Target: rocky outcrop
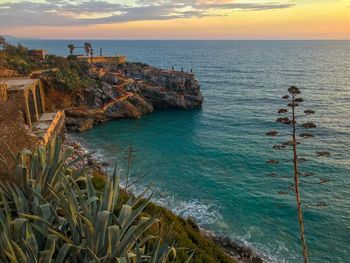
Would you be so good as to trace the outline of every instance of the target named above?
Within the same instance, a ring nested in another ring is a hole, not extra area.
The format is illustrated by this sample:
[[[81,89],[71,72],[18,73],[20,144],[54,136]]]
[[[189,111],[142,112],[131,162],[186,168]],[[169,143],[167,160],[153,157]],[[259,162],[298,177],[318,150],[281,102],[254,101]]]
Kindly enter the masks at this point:
[[[124,72],[129,77],[135,79],[136,83],[133,86],[128,88],[143,96],[148,101],[152,104],[154,108],[181,108],[186,109],[200,107],[204,101],[200,91],[200,86],[193,73],[183,72],[185,71],[164,70],[148,66],[148,65],[137,63],[129,63],[125,65]]]
[[[153,106],[146,101],[145,99],[140,96],[136,94],[129,94],[128,96],[123,99],[116,100],[104,113],[107,117],[112,118],[134,118],[138,119],[139,118],[143,115],[150,113],[153,111]]]
[[[45,79],[50,87],[47,92],[49,95],[46,104],[49,108],[58,109],[65,109],[67,118],[66,123],[67,130],[82,132],[91,128],[96,124],[112,119],[125,118],[133,118],[137,119],[146,114],[152,113],[154,108],[179,108],[186,109],[200,107],[203,102],[203,98],[200,92],[200,87],[196,79],[194,74],[181,71],[167,71],[152,67],[148,65],[140,63],[127,63],[117,68],[96,66],[90,65],[88,76],[94,80],[90,86],[69,91],[67,89],[55,88],[52,81]]]
[[[106,103],[118,96],[120,95],[113,87],[113,86],[103,81],[99,87],[91,87],[84,90],[84,97],[86,101],[86,105],[90,108],[93,109],[97,109],[101,107]]]
[[[68,117],[65,122],[66,124],[66,128],[71,131],[79,132],[83,132],[88,130],[92,128],[94,124],[94,119],[90,118],[80,117]]]
[[[177,86],[175,88],[173,87],[168,88],[159,86],[153,86],[142,83],[138,85],[139,93],[143,96],[156,108],[181,108],[186,109],[199,107],[202,105],[203,99],[200,93],[195,91],[192,87],[190,91]]]

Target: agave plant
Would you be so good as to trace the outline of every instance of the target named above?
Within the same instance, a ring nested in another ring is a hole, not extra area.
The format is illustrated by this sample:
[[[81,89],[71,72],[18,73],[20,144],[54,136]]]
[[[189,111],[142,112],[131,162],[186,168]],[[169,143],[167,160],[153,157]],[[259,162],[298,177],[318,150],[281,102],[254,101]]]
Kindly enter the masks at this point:
[[[153,250],[147,249],[149,241],[158,237],[147,234],[147,230],[158,222],[157,218],[151,217],[142,217],[141,213],[151,198],[152,192],[145,201],[142,197],[152,189],[147,188],[143,194],[137,198],[131,197],[117,212],[115,208],[119,198],[119,177],[115,168],[112,175],[107,175],[104,191],[100,192],[96,191],[88,172],[70,170],[72,163],[67,162],[72,153],[71,149],[61,152],[61,143],[57,141],[47,149],[40,147],[33,153],[26,151],[22,151],[17,159],[17,167],[14,173],[18,183],[0,183],[0,262],[7,262],[138,262],[167,262],[170,257],[175,258],[177,253],[174,247],[158,240]]]

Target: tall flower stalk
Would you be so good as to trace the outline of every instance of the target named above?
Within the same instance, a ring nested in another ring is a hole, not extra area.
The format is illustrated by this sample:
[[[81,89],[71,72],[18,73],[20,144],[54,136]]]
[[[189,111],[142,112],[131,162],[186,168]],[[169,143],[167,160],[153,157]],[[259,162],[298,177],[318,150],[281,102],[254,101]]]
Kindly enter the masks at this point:
[[[301,203],[300,186],[299,174],[298,165],[297,148],[296,131],[296,118],[295,109],[297,105],[298,105],[296,101],[296,96],[301,92],[295,87],[291,87],[288,91],[291,95],[291,103],[290,105],[292,109],[292,127],[293,154],[294,176],[294,187],[297,205],[298,215],[298,219],[300,231],[300,237],[302,245],[304,263],[308,263],[308,252],[305,235],[303,215],[302,207]]]
[[[291,136],[291,140],[281,144],[274,145],[272,149],[281,150],[288,149],[288,147],[292,147],[293,157],[293,185],[290,187],[294,192],[296,200],[299,227],[300,239],[302,248],[303,262],[308,263],[309,261],[307,241],[306,242],[303,212],[303,205],[300,188],[300,175],[307,177],[311,176],[313,173],[300,173],[298,162],[307,160],[305,158],[301,158],[298,155],[298,150],[297,146],[300,144],[299,140],[313,138],[315,136],[308,132],[297,134],[299,129],[307,130],[316,128],[316,125],[312,122],[301,123],[300,126],[298,122],[297,108],[304,100],[300,96],[301,93],[298,87],[292,86],[288,89],[288,95],[283,96],[282,98],[287,101],[287,106],[291,109],[291,113],[287,108],[278,109],[277,113],[282,117],[277,118],[276,122],[291,126],[291,133],[287,136]],[[316,151],[316,157],[329,157],[331,153],[324,151]],[[267,136],[276,137],[282,135],[274,130],[266,133]],[[288,179],[292,177],[278,176],[274,173],[271,173],[270,176],[281,179]],[[279,164],[279,161],[273,159],[266,162],[273,165]],[[313,110],[305,110],[304,115],[311,115],[315,113]],[[319,183],[322,184],[330,180],[322,178]],[[284,195],[289,192],[280,191],[279,194]],[[300,139],[296,138],[300,136]]]

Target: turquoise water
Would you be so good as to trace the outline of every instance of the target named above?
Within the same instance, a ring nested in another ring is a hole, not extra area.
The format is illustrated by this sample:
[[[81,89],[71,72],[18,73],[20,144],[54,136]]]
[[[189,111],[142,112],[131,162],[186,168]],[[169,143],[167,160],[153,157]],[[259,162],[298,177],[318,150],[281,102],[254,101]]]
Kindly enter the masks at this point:
[[[308,178],[302,184],[302,197],[305,202],[305,221],[306,235],[310,250],[310,262],[349,262],[350,252],[350,150],[350,42],[342,41],[91,41],[96,47],[103,46],[109,53],[113,51],[127,55],[130,60],[146,62],[159,67],[193,68],[200,82],[205,100],[202,109],[190,111],[173,110],[157,111],[139,120],[127,120],[113,121],[99,126],[85,133],[74,136],[86,147],[112,162],[124,163],[126,149],[131,142],[136,153],[133,174],[150,173],[134,191],[138,191],[150,182],[156,183],[158,190],[155,200],[184,216],[194,216],[202,226],[247,243],[274,262],[302,262],[294,195],[280,196],[277,191],[285,191],[291,183],[287,180],[274,179],[267,176],[271,171],[284,175],[291,175],[291,151],[273,151],[272,146],[277,140],[265,136],[264,132],[281,127],[275,123],[277,109],[283,106],[281,98],[289,85],[297,85],[302,89],[305,107],[316,111],[314,119],[318,126],[315,132],[316,138],[299,146],[302,154],[311,154],[318,150],[326,150],[332,153],[331,158],[314,159],[301,164],[301,170],[314,172],[316,177]],[[32,47],[43,47],[56,54],[66,54],[68,41],[34,41],[21,41]],[[270,167],[265,161],[273,158],[280,160],[283,164]],[[328,178],[332,181],[326,185],[315,184],[321,178]],[[313,206],[319,202],[326,202],[328,206],[320,208]]]

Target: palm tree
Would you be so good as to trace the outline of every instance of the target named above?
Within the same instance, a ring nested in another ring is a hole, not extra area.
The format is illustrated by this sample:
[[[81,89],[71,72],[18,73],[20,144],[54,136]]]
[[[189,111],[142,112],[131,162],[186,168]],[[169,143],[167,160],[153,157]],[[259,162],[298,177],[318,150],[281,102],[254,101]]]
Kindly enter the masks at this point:
[[[5,49],[7,42],[6,44],[6,39],[2,36],[0,36],[0,46],[3,48],[1,49]]]
[[[84,44],[84,48],[87,55],[88,56],[89,56],[92,48],[92,44],[88,42],[85,42]]]
[[[74,44],[70,44],[66,47],[68,47],[70,54],[71,55],[73,55],[75,47]]]

